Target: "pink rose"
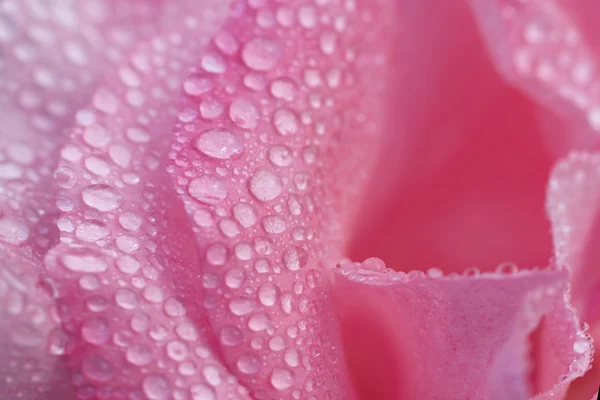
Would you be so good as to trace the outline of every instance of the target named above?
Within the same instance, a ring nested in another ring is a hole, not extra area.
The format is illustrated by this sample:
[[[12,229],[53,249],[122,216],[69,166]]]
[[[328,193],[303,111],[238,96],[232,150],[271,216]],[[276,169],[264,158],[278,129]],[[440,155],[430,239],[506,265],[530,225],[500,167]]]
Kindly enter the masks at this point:
[[[592,0],[472,0],[468,1],[302,0],[3,0],[0,4],[0,132],[0,392],[8,400],[213,400],[590,399],[600,384],[598,368],[592,368],[593,336],[600,339],[600,252],[595,245],[600,238],[600,153],[595,152],[600,131],[600,82],[596,66],[600,49],[597,32],[600,4]]]

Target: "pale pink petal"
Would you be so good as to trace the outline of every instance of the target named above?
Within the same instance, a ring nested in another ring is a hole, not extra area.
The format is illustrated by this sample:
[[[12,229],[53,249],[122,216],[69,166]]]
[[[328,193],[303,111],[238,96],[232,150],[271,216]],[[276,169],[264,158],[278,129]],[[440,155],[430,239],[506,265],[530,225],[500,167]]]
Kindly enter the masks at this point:
[[[72,377],[62,377],[78,398],[87,397],[118,399],[145,398],[159,400],[180,396],[207,399],[222,397],[245,399],[245,392],[221,364],[205,331],[206,326],[198,309],[201,301],[200,293],[194,290],[201,285],[193,268],[197,259],[191,233],[178,215],[183,210],[164,171],[165,144],[174,123],[182,80],[201,55],[204,46],[227,13],[227,2],[152,2],[147,8],[136,1],[129,3],[105,3],[119,6],[110,13],[126,13],[129,9],[161,16],[152,23],[151,15],[136,27],[134,18],[126,16],[127,26],[147,34],[129,36],[127,30],[115,31],[116,49],[104,49],[112,65],[103,69],[89,98],[80,97],[68,114],[75,117],[60,149],[60,159],[54,176],[58,187],[55,204],[59,211],[60,242],[45,257],[46,268],[56,292],[56,312],[67,338],[63,358]],[[39,356],[42,361],[46,358],[43,351]],[[38,185],[32,188],[46,190]]]

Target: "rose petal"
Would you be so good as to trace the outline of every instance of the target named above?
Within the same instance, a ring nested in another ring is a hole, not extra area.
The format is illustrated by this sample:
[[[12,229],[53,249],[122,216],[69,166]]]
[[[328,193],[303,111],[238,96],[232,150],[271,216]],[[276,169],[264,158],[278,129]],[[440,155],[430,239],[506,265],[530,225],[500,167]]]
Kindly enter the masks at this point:
[[[481,1],[470,2],[496,65],[508,81],[550,109],[567,125],[568,129],[558,129],[546,123],[549,147],[557,154],[564,155],[573,148],[588,148],[597,144],[600,130],[600,99],[596,89],[598,82],[596,49],[597,44],[597,34],[590,30],[598,27],[588,23],[597,17],[600,10],[597,4],[585,1],[567,2],[553,1],[523,2],[512,0]]]
[[[144,396],[153,400],[167,399],[175,395],[209,399],[223,396],[245,398],[245,392],[223,367],[215,354],[204,329],[206,325],[197,311],[198,293],[193,291],[196,276],[192,267],[196,259],[191,233],[179,221],[178,214],[182,209],[164,172],[164,141],[173,125],[181,81],[227,12],[226,2],[177,2],[154,4],[159,20],[136,26],[134,18],[125,18],[129,25],[148,33],[147,38],[127,36],[127,31],[116,32],[117,45],[124,40],[126,45],[107,53],[115,67],[105,70],[89,101],[84,96],[77,104],[76,120],[61,149],[61,159],[55,176],[59,188],[56,202],[59,212],[60,242],[45,257],[46,266],[56,286],[59,320],[72,344],[65,352],[65,361],[73,375],[71,383],[77,396],[120,399]],[[154,13],[154,9],[134,4],[121,4],[124,13],[131,5],[131,10]],[[189,249],[180,249],[188,243]]]
[[[552,389],[553,396],[559,396],[577,373],[568,370],[572,361],[572,371],[585,364],[587,359],[574,351],[572,335],[576,328],[572,319],[560,319],[564,329],[552,331],[552,344],[545,346],[546,360],[537,362],[554,364],[560,368],[548,371],[538,387],[532,387],[528,378],[529,364],[529,335],[533,332],[542,317],[552,319],[561,315],[564,303],[562,291],[566,273],[546,271],[523,271],[510,275],[488,273],[473,277],[459,276],[430,278],[421,273],[384,273],[365,270],[356,265],[345,265],[337,276],[334,286],[334,296],[341,321],[347,357],[362,398],[392,399],[401,398],[456,398],[525,399],[536,391]],[[564,381],[552,388],[562,374],[568,374]]]
[[[327,281],[327,272],[316,270],[322,265],[332,266],[341,256],[341,230],[355,207],[352,195],[364,180],[364,172],[376,154],[376,136],[386,73],[385,53],[393,26],[391,6],[365,0],[355,3],[298,1],[281,4],[239,2],[233,9],[231,19],[216,36],[197,70],[184,85],[185,96],[173,143],[169,171],[194,225],[207,297],[203,305],[208,309],[212,329],[219,335],[221,352],[228,366],[256,398],[306,397],[351,399],[355,397],[342,357]]]

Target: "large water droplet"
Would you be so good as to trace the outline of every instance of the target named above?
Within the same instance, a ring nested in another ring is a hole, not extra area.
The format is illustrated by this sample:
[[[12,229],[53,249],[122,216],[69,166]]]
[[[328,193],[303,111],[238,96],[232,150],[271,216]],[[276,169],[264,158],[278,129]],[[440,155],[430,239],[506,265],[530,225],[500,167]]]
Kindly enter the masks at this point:
[[[300,247],[294,247],[285,251],[283,255],[283,259],[286,266],[289,270],[297,270],[307,265],[308,259],[308,252]]]
[[[269,149],[269,160],[275,165],[281,167],[286,167],[292,164],[292,153],[290,149],[285,146],[274,146]]]
[[[226,327],[221,330],[220,337],[221,342],[223,345],[232,347],[241,344],[243,340],[243,333],[239,328],[235,327]]]
[[[11,244],[20,244],[26,241],[30,237],[30,232],[28,226],[23,222],[17,219],[8,217],[0,219],[0,241]]]
[[[127,361],[136,366],[143,366],[149,364],[153,360],[153,356],[151,351],[147,345],[136,343],[132,343],[127,349],[126,353],[126,357]]]
[[[274,112],[273,118],[273,122],[276,129],[278,133],[284,136],[289,135],[295,134],[299,131],[299,127],[298,120],[296,116],[293,111],[286,109],[279,109]]]
[[[104,358],[98,355],[91,354],[84,359],[82,363],[82,371],[84,375],[91,380],[96,382],[103,383],[110,381],[116,375],[116,371],[113,365],[108,361]]]
[[[227,159],[238,156],[243,152],[243,142],[230,132],[220,128],[215,128],[204,132],[195,140],[193,144],[196,149],[206,155],[218,159]]]
[[[271,383],[274,388],[281,391],[289,389],[293,385],[294,381],[294,374],[290,370],[283,368],[274,368],[271,377]]]
[[[92,220],[88,221],[84,221],[78,225],[75,231],[75,236],[80,240],[86,242],[95,242],[107,236],[109,232],[107,226],[101,222]]]
[[[114,210],[122,204],[122,196],[116,189],[108,185],[102,184],[95,184],[97,185],[92,185],[82,190],[82,198],[85,204],[102,212],[106,212]]]
[[[249,187],[252,194],[259,200],[265,202],[273,200],[279,196],[282,192],[282,182],[279,176],[267,170],[258,170],[252,177],[249,182]]]
[[[272,40],[264,38],[256,38],[246,43],[242,51],[242,58],[245,64],[250,68],[255,70],[264,71],[272,69],[278,62],[282,54],[281,46],[276,42]]]
[[[220,179],[207,175],[206,175],[193,179],[188,186],[188,191],[192,197],[201,202],[208,204],[216,204],[224,200],[227,195],[228,190],[226,182]]]
[[[277,288],[274,284],[268,283],[264,283],[266,284],[261,285],[258,291],[258,296],[261,303],[266,306],[272,306],[276,303],[277,297]]]
[[[108,266],[104,260],[103,260],[97,255],[91,251],[86,249],[71,249],[69,253],[65,253],[60,255],[59,259],[63,266],[70,270],[75,272],[98,273],[105,271],[108,267]]]
[[[144,378],[142,385],[142,389],[149,400],[169,400],[171,393],[171,389],[169,383],[166,378],[161,375],[149,375]]]
[[[83,339],[89,343],[93,344],[98,345],[106,343],[110,339],[112,332],[110,328],[107,320],[103,318],[97,318],[85,321],[82,325],[81,332]]]
[[[250,100],[243,98],[237,98],[232,101],[229,110],[229,115],[232,121],[242,128],[247,129],[255,129],[259,123],[260,115],[258,107]]]
[[[206,385],[202,384],[197,384],[190,387],[190,392],[193,400],[216,400],[216,398],[213,389]]]
[[[245,374],[255,374],[261,369],[261,365],[260,361],[257,357],[250,355],[243,355],[237,359],[237,364],[239,371]]]
[[[241,316],[246,315],[250,313],[254,310],[256,306],[256,302],[250,299],[232,299],[229,304],[229,308],[232,313],[237,316]]]

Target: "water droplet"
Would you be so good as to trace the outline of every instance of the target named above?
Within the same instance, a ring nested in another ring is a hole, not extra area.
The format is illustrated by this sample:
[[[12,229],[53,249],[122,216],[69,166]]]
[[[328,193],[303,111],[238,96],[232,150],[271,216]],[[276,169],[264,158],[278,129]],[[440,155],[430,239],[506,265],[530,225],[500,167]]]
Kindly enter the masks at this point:
[[[270,319],[268,315],[263,313],[259,313],[251,316],[248,322],[248,326],[252,331],[256,332],[263,331],[269,328],[271,325]]]
[[[300,247],[294,247],[285,251],[283,255],[283,259],[286,266],[289,270],[297,270],[307,265],[308,259],[308,252]]]
[[[204,175],[203,176],[193,179],[188,186],[188,191],[192,197],[201,202],[208,204],[216,204],[224,200],[227,195],[228,189],[226,182],[215,177]]]
[[[246,43],[242,51],[242,58],[244,62],[249,68],[260,71],[264,71],[272,69],[278,62],[282,54],[281,46],[275,41],[265,38],[256,38]]]
[[[260,361],[257,357],[250,355],[244,355],[239,357],[236,364],[239,371],[245,374],[255,374],[261,369],[261,365]]]
[[[136,366],[143,366],[149,364],[153,360],[153,356],[151,351],[149,347],[143,344],[133,343],[127,349],[126,354],[126,358],[128,362]]]
[[[245,98],[237,98],[232,101],[229,110],[229,115],[232,121],[242,128],[251,130],[256,128],[259,124],[260,114],[258,107],[251,101]]]
[[[186,344],[180,341],[174,341],[167,344],[166,348],[167,354],[171,359],[178,362],[183,361],[187,357],[188,353],[188,348]]]
[[[238,50],[239,46],[234,36],[228,32],[222,31],[215,36],[214,40],[215,44],[219,50],[226,54],[231,55],[235,54]]]
[[[75,231],[75,236],[80,240],[86,242],[95,242],[107,236],[109,232],[105,224],[102,223],[102,222],[90,220],[91,221],[84,221],[78,225]]]
[[[193,400],[216,400],[216,398],[213,389],[206,385],[202,384],[195,384],[190,388],[190,392]]]
[[[221,343],[226,346],[232,347],[241,344],[243,340],[243,334],[241,330],[235,327],[226,327],[221,330],[220,337]]]
[[[111,139],[105,128],[102,126],[97,124],[93,124],[87,127],[86,127],[83,133],[83,138],[86,143],[87,144],[92,147],[99,148],[106,146],[110,141]]]
[[[257,220],[257,216],[255,211],[252,206],[246,203],[238,203],[233,207],[232,211],[235,218],[244,228],[248,228],[254,225]]]
[[[217,100],[213,98],[202,99],[202,101],[199,106],[201,117],[207,120],[211,120],[218,117],[222,114],[224,110],[224,106]]]
[[[227,260],[227,247],[221,244],[213,244],[207,249],[206,253],[206,257],[208,262],[213,265],[224,265]]]
[[[253,255],[253,250],[252,246],[248,243],[240,243],[234,246],[234,253],[236,257],[240,260],[246,261],[251,259]]]
[[[275,98],[284,100],[290,102],[294,100],[296,96],[297,90],[296,84],[292,80],[284,78],[280,78],[273,81],[270,87],[270,92]]]
[[[230,132],[226,130],[217,128],[204,131],[193,143],[195,149],[210,157],[218,159],[227,159],[239,156],[243,150],[243,142]]]
[[[105,261],[98,257],[96,254],[89,250],[85,249],[71,249],[69,253],[60,254],[59,259],[62,265],[68,269],[75,272],[98,273],[105,271],[108,267]]]
[[[126,274],[133,274],[138,271],[139,267],[140,267],[140,263],[137,259],[129,255],[125,255],[117,259],[116,264],[120,271]]]
[[[104,184],[98,184],[89,186],[82,190],[82,198],[85,204],[102,212],[106,212],[113,211],[122,205],[122,195],[114,188]]]
[[[211,80],[205,77],[195,76],[190,76],[184,81],[183,88],[185,93],[191,96],[199,96],[211,90],[213,86],[213,84]]]
[[[583,339],[582,339],[574,341],[573,350],[578,353],[581,354],[586,353],[590,348],[590,344],[587,340]]]
[[[173,317],[177,317],[185,315],[186,311],[185,308],[182,303],[178,300],[172,297],[173,298],[170,298],[165,302],[164,307],[165,313],[169,316]]]
[[[274,112],[273,118],[273,122],[276,129],[278,133],[284,136],[294,134],[298,132],[299,128],[298,121],[296,116],[291,110],[285,109],[279,109]]]
[[[239,268],[234,268],[229,270],[225,276],[225,282],[228,287],[233,289],[237,289],[241,287],[245,281],[246,275],[243,269]]]
[[[170,396],[171,392],[170,386],[168,381],[161,375],[149,375],[144,378],[142,385],[142,390],[149,400],[168,400]]]
[[[106,319],[102,318],[97,318],[85,321],[82,325],[81,332],[83,339],[89,343],[93,344],[98,345],[106,343],[110,339],[112,332],[110,328]]]
[[[300,363],[298,351],[292,348],[287,350],[286,351],[284,355],[284,360],[288,366],[293,367],[297,367]]]
[[[96,382],[103,383],[110,381],[116,375],[116,371],[114,367],[111,363],[101,356],[92,354],[87,356],[82,363],[82,371],[84,375],[91,380]]]
[[[264,283],[266,284],[261,285],[258,291],[258,296],[261,303],[266,306],[272,306],[276,303],[277,297],[277,288],[274,284],[268,283]]]
[[[132,231],[137,231],[140,227],[142,223],[142,218],[137,214],[133,212],[129,211],[124,213],[119,216],[119,222],[122,227],[127,230]]]
[[[290,370],[283,368],[274,368],[271,375],[271,383],[274,388],[281,391],[289,389],[293,385],[294,381],[294,374]]]
[[[162,288],[156,286],[150,285],[145,288],[144,287],[143,295],[144,299],[152,303],[161,303],[164,299],[164,292]]]
[[[6,218],[0,219],[0,240],[6,243],[18,245],[26,241],[30,237],[30,232],[28,226],[23,222],[17,219],[8,217]]]
[[[285,338],[281,336],[274,336],[276,337],[272,337],[269,341],[269,348],[274,351],[280,351],[284,349],[285,349],[286,345]]]
[[[301,26],[308,29],[315,27],[317,22],[317,17],[315,8],[311,6],[307,5],[302,7],[298,10],[298,19]]]
[[[262,222],[264,230],[268,233],[273,234],[280,234],[284,232],[287,228],[287,224],[285,219],[278,215],[266,216],[268,217],[263,218]]]
[[[246,315],[252,312],[255,308],[256,304],[253,300],[249,299],[234,299],[229,302],[229,308],[232,313],[237,316],[241,316]]]
[[[99,89],[94,95],[92,100],[95,107],[99,110],[107,114],[115,114],[118,110],[119,106],[119,102],[117,98],[114,94],[109,91],[105,89]]]
[[[213,52],[209,52],[202,57],[201,61],[201,65],[204,70],[210,73],[219,74],[225,72],[227,66],[225,61],[223,57],[218,54]]]
[[[281,167],[286,167],[292,164],[292,153],[290,149],[285,146],[274,146],[269,149],[269,160],[275,165]]]
[[[117,305],[124,309],[130,310],[136,308],[138,303],[137,297],[135,293],[128,289],[118,289],[115,294],[115,301]]]
[[[249,181],[249,188],[253,195],[259,200],[265,202],[273,200],[281,194],[283,189],[281,179],[278,175],[266,170],[258,170]]]

